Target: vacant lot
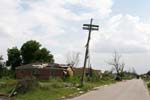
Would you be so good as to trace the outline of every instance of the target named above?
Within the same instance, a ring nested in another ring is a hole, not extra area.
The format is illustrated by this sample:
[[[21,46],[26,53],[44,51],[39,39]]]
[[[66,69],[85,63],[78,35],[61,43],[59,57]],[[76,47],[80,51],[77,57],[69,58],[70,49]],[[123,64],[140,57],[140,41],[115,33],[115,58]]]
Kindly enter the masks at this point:
[[[77,80],[72,80],[64,81],[60,79],[52,79],[45,81],[38,81],[38,83],[39,85],[34,89],[27,92],[23,94],[19,94],[12,98],[15,100],[56,100],[63,97],[66,97],[72,94],[76,94],[80,92],[85,92],[97,86],[101,86],[106,84],[110,84],[116,82],[112,79],[106,78],[96,82],[86,82],[84,87],[80,88],[77,86],[79,85],[79,81]],[[15,86],[17,84],[17,80],[11,79],[7,78],[9,79],[1,79],[0,82],[0,93],[2,93],[9,94]]]

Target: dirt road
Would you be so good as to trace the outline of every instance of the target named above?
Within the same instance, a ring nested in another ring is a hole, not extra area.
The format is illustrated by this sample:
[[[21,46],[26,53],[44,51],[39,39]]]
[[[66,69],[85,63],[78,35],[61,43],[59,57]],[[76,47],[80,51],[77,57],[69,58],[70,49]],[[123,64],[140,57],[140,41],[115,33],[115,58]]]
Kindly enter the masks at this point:
[[[70,100],[150,100],[150,96],[148,91],[144,83],[141,79],[135,79],[127,81],[117,83],[117,84],[112,85],[108,86],[100,87],[98,90],[92,91],[80,96],[72,99],[67,99]]]

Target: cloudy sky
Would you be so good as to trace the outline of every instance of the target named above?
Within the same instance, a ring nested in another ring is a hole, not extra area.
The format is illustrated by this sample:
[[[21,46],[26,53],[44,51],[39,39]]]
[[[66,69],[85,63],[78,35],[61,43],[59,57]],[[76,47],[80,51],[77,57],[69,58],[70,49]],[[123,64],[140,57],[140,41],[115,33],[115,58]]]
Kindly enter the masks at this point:
[[[131,70],[133,66],[138,73],[148,72],[146,71],[150,69],[150,15],[149,11],[150,7],[150,0],[0,0],[0,52],[6,60],[7,58],[7,49],[16,46],[19,48],[25,42],[29,40],[35,40],[39,41],[42,45],[50,50],[54,55],[56,62],[61,63],[65,63],[66,55],[69,52],[80,52],[80,62],[79,66],[83,66],[83,58],[85,49],[85,45],[88,33],[88,31],[82,30],[82,25],[85,23],[89,23],[90,19],[91,18],[95,19],[93,23],[100,26],[100,30],[97,32],[92,32],[92,37],[90,46],[91,62],[94,68],[99,69],[112,69],[107,63],[111,60],[114,50],[115,50],[122,55],[122,59],[126,65],[126,70]]]

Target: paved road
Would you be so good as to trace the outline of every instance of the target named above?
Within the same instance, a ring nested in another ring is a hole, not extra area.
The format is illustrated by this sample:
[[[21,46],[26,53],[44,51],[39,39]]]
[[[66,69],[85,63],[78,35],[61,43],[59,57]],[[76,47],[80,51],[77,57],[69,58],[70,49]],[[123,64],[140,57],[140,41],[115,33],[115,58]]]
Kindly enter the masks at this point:
[[[118,83],[113,85],[101,87],[97,90],[89,92],[85,94],[78,97],[71,99],[67,99],[70,100],[150,100],[150,96],[146,87],[144,84],[144,82],[140,79],[134,79],[132,80],[121,82]]]

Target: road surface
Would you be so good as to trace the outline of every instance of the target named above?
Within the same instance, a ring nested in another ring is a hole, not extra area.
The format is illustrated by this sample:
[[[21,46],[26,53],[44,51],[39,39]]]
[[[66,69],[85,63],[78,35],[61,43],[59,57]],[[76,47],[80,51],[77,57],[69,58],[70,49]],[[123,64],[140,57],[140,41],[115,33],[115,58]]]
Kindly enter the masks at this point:
[[[140,79],[135,79],[126,81],[122,82],[119,82],[119,83],[108,86],[106,86],[98,88],[98,90],[92,91],[75,98],[71,99],[66,99],[69,100],[150,100],[150,96],[148,90],[145,85],[143,81]]]

